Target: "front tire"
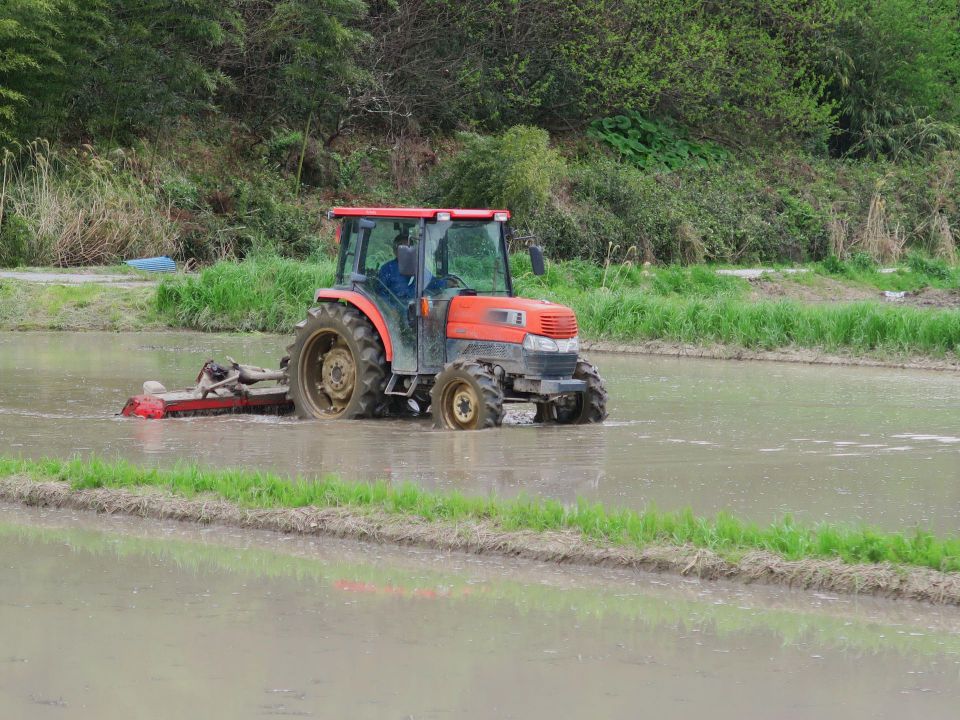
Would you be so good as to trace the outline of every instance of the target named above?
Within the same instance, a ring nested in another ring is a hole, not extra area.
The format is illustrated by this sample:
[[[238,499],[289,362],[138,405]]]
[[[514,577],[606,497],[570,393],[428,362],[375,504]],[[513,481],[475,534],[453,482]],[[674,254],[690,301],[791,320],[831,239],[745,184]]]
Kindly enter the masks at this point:
[[[568,394],[546,402],[537,403],[535,422],[565,424],[590,424],[603,422],[608,416],[606,405],[608,397],[603,380],[596,367],[584,360],[579,359],[572,379],[585,381],[587,386],[585,392]]]
[[[309,310],[307,319],[298,325],[298,332],[293,345],[289,349],[289,393],[299,417],[321,419],[353,419],[373,417],[383,404],[386,379],[386,364],[383,343],[370,321],[355,308],[338,304],[326,304]]]
[[[491,428],[501,426],[503,418],[503,393],[499,383],[492,373],[476,362],[458,360],[451,363],[436,377],[431,394],[431,409],[435,427],[443,429],[472,430]]]

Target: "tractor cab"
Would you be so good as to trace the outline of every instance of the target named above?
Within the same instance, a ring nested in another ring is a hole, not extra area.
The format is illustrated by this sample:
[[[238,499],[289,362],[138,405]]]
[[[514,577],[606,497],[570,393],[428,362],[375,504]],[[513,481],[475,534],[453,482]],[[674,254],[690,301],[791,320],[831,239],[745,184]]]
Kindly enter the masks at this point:
[[[478,210],[441,210],[337,208],[330,215],[343,219],[340,229],[340,249],[335,288],[358,292],[370,299],[380,312],[391,336],[392,372],[400,374],[435,374],[446,364],[446,323],[451,301],[461,296],[513,297],[513,291],[508,263],[505,226],[510,216],[508,211]]]
[[[439,427],[469,429],[500,425],[504,402],[535,402],[539,419],[545,422],[598,422],[606,417],[606,393],[596,368],[580,359],[577,320],[571,309],[547,301],[516,298],[510,276],[506,224],[511,214],[505,210],[394,208],[333,208],[327,217],[340,220],[337,236],[340,247],[334,287],[316,291],[317,305],[298,326],[298,335],[290,349],[290,395],[299,413],[310,418],[369,417],[409,406],[430,411]],[[534,273],[543,274],[543,254],[537,246],[529,248]]]

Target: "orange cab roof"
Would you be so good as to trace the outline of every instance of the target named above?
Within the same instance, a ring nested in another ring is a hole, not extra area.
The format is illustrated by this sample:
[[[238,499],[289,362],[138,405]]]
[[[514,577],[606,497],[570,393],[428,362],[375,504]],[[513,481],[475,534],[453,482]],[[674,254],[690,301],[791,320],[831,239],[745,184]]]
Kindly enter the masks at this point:
[[[374,217],[397,218],[420,218],[433,219],[439,211],[449,213],[452,220],[492,220],[495,213],[506,213],[508,220],[511,213],[507,210],[484,209],[408,208],[374,208],[352,207],[335,207],[329,213],[329,217]]]

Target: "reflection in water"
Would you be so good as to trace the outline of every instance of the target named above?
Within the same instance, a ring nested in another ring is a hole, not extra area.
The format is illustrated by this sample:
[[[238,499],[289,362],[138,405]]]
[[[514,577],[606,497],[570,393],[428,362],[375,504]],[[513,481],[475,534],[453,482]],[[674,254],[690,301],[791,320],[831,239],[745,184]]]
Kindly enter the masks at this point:
[[[951,717],[959,696],[960,613],[874,600],[842,600],[778,591],[697,584],[654,576],[534,565],[352,544],[117,519],[93,519],[0,506],[0,625],[4,630],[4,657],[0,666],[0,705],[10,717],[70,717],[75,718],[184,717],[239,718],[288,713],[316,717],[637,717],[637,708],[654,717],[851,717]]]
[[[896,530],[919,525],[952,532],[960,525],[960,463],[958,379],[951,374],[895,370],[726,362],[654,357],[600,356],[594,358],[609,380],[612,419],[601,427],[548,427],[525,424],[482,433],[436,432],[425,420],[328,423],[253,417],[149,421],[114,416],[145,379],[159,379],[170,387],[189,386],[204,359],[229,355],[266,366],[275,366],[287,339],[273,336],[233,337],[183,333],[139,334],[0,333],[0,377],[30,380],[0,383],[0,448],[29,457],[92,454],[166,466],[184,460],[214,466],[247,467],[310,476],[336,472],[349,479],[413,480],[427,487],[508,496],[523,492],[572,502],[580,497],[638,509],[651,503],[666,511],[688,506],[702,514],[724,509],[761,523],[789,512],[802,521],[861,521]]]

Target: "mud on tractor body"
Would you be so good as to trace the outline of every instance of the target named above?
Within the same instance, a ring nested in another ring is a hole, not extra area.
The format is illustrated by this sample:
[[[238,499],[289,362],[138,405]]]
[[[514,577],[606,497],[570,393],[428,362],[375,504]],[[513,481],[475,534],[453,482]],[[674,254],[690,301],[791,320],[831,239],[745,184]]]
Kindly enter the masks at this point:
[[[436,426],[453,429],[476,429],[499,426],[508,402],[536,403],[538,422],[591,423],[606,419],[606,390],[597,369],[579,357],[578,325],[573,311],[563,305],[515,297],[508,262],[506,228],[508,211],[374,208],[335,208],[328,215],[341,221],[338,233],[340,247],[335,287],[316,291],[316,304],[298,325],[295,340],[289,349],[289,394],[300,416],[315,418],[361,418],[430,408]],[[538,247],[530,248],[535,273],[543,273],[543,257]]]

